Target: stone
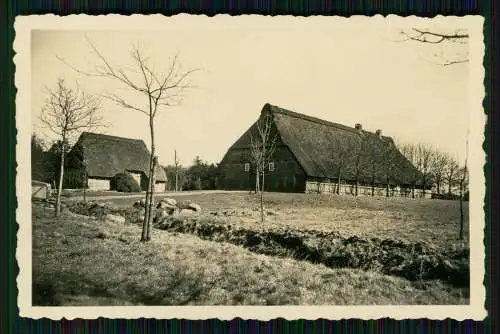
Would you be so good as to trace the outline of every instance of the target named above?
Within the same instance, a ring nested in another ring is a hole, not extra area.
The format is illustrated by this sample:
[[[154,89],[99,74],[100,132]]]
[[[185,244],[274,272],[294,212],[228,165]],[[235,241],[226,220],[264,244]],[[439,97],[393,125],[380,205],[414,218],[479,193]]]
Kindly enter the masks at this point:
[[[169,216],[165,210],[158,210],[153,220],[154,225],[155,224],[159,224],[163,223],[164,220]]]
[[[200,212],[201,210],[201,206],[195,203],[191,203],[188,205],[188,209],[189,209],[196,212]]]
[[[177,208],[177,201],[174,199],[169,198],[165,198],[165,199],[160,200],[157,206],[158,209]]]
[[[105,216],[105,220],[110,221],[116,223],[125,223],[125,217],[120,216],[118,215],[112,214],[108,214]]]
[[[190,209],[183,209],[181,210],[180,210],[177,216],[190,216],[194,215],[195,211]]]

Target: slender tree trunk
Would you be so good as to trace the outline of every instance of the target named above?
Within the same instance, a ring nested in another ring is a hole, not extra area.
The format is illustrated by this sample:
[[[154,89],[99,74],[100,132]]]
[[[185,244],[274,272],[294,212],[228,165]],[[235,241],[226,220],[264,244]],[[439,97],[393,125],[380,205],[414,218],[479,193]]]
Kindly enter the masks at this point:
[[[422,193],[422,197],[425,198],[426,192],[426,184],[427,180],[428,179],[424,178],[422,183],[423,183]]]
[[[60,171],[58,187],[56,202],[55,213],[56,216],[59,216],[61,211],[61,196],[63,184],[64,174],[65,154],[65,144],[66,140],[65,136],[62,137],[61,152],[60,167]]]
[[[85,204],[86,200],[86,185],[87,181],[86,174],[86,169],[84,169],[83,174],[83,181],[82,179],[83,185],[83,201]]]
[[[148,184],[146,196],[145,211],[145,215],[143,224],[141,237],[141,241],[150,241],[150,231],[151,217],[153,209],[153,200],[154,186],[153,182],[154,172],[154,156],[155,152],[154,135],[154,121],[152,116],[150,116],[149,124],[150,128],[151,142],[151,151],[148,178]],[[152,115],[152,113],[149,114]]]
[[[358,175],[356,175],[355,182],[355,196],[358,196],[358,190],[359,182],[358,177],[359,179]]]
[[[178,190],[178,166],[176,150],[174,150],[174,154],[175,170],[175,192],[179,191]]]
[[[146,237],[146,241],[150,241],[150,233],[153,216],[154,206],[155,185],[156,179],[155,171],[156,165],[155,150],[154,137],[154,133],[152,129],[151,136],[152,143],[151,146],[151,155],[153,160],[151,166],[151,170],[150,175],[151,173],[150,186],[150,200],[149,207],[147,228]]]
[[[448,179],[448,195],[451,195],[451,179]]]
[[[460,228],[459,239],[462,240],[463,240],[464,227],[464,221],[463,202],[463,182],[461,179],[460,186],[460,194],[459,192],[460,198]]]
[[[264,169],[262,169],[262,188],[260,192],[260,203],[261,219],[261,223],[265,222],[264,221],[264,214],[263,197],[265,181],[265,178],[264,173],[265,175]]]
[[[255,172],[256,177],[255,184],[255,194],[258,194],[260,191],[260,172],[257,168],[256,170],[256,174]]]
[[[341,178],[340,171],[338,176],[337,183],[337,195],[340,195],[340,190]]]
[[[374,197],[375,183],[375,178],[373,170],[372,173],[371,188],[371,196]]]
[[[389,178],[387,178],[386,187],[386,197],[390,197],[390,182]]]
[[[440,195],[440,188],[441,182],[439,181],[435,182],[437,183],[437,195]]]

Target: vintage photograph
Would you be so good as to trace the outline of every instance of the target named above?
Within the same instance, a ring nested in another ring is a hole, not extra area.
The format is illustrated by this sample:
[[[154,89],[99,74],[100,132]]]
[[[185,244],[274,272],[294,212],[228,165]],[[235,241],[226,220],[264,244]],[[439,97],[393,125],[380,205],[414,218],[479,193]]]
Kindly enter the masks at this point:
[[[483,276],[484,250],[482,242],[484,182],[482,87],[482,21],[463,18],[342,18],[202,17],[183,15],[176,17],[115,18],[121,25],[93,17],[41,18],[41,25],[24,20],[29,41],[18,42],[18,61],[25,60],[26,82],[16,77],[26,110],[18,106],[19,151],[25,149],[28,164],[20,164],[22,187],[27,221],[17,221],[26,239],[26,258],[18,254],[19,267],[30,278],[17,281],[28,290],[19,295],[30,307],[118,307],[209,306],[371,306],[422,305],[446,308],[484,306]]]

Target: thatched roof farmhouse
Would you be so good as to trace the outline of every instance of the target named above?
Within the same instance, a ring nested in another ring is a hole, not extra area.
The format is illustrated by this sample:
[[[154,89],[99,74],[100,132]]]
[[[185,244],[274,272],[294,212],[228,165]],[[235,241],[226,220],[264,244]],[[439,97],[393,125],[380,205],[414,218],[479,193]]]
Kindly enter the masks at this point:
[[[382,131],[371,132],[363,130],[360,124],[350,127],[301,114],[268,104],[262,108],[260,117],[229,149],[220,163],[221,176],[220,187],[226,189],[254,189],[256,182],[255,170],[251,156],[251,133],[256,133],[257,122],[267,119],[272,120],[272,131],[270,137],[276,138],[276,149],[266,168],[265,190],[270,191],[297,192],[337,192],[340,169],[340,193],[359,194],[390,195],[416,196],[423,187],[419,182],[420,174],[416,169],[398,150],[392,138],[382,135]]]
[[[117,173],[127,172],[131,173],[141,186],[144,191],[147,188],[150,153],[145,144],[142,140],[133,139],[107,135],[88,132],[84,132],[80,136],[78,140],[68,155],[68,160],[72,168],[81,168],[86,165],[86,172],[88,179],[88,189],[110,190],[110,181]],[[165,191],[166,175],[162,167],[157,165],[156,172],[156,191]]]

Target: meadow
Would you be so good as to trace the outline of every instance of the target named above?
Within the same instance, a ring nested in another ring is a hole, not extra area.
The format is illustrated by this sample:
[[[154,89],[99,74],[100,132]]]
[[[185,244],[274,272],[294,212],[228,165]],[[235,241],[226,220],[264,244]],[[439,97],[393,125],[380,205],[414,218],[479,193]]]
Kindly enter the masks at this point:
[[[140,243],[140,226],[132,204],[138,199],[116,198],[106,204],[111,212],[125,216],[126,223],[111,222],[91,213],[88,205],[71,202],[60,218],[54,218],[52,210],[33,204],[33,300],[35,305],[274,305],[447,304],[467,304],[469,299],[469,288],[463,275],[468,272],[468,232],[463,240],[458,240],[460,213],[457,201],[269,193],[265,194],[266,217],[264,223],[259,222],[258,199],[255,195],[242,193],[184,195],[178,197],[179,202],[194,202],[202,206],[201,214],[183,219],[171,219],[153,229],[152,242]]]

